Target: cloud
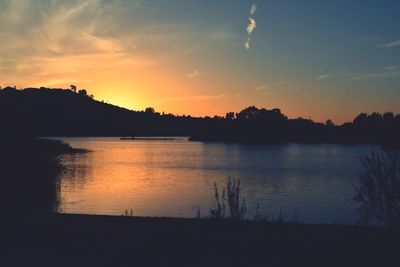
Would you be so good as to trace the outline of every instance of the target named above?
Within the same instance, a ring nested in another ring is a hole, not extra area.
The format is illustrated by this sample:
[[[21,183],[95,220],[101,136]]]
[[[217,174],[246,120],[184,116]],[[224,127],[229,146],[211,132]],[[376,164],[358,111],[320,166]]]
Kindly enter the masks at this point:
[[[257,5],[255,4],[254,3],[251,7],[250,11],[250,15],[252,16],[256,13],[257,9]]]
[[[253,88],[255,89],[253,90],[258,91],[263,91],[269,88],[267,85],[260,85]]]
[[[363,81],[368,80],[379,79],[395,77],[400,77],[400,72],[397,68],[396,66],[387,66],[382,69],[382,71],[373,72],[367,73],[348,73],[344,75],[346,77],[351,80],[356,81]]]
[[[194,71],[187,74],[187,78],[190,79],[192,79],[199,76],[200,75],[200,71],[198,70],[194,70]]]
[[[250,9],[250,13],[249,22],[246,29],[248,36],[246,41],[244,45],[247,51],[248,50],[251,48],[251,36],[256,28],[257,27],[257,23],[253,16],[254,16],[257,10],[257,5],[255,4],[253,4]]]
[[[251,35],[255,29],[257,25],[256,20],[250,17],[249,19],[249,23],[247,27],[247,31],[249,35]]]
[[[247,50],[250,49],[250,45],[251,39],[252,38],[248,37],[245,43],[245,47]]]
[[[233,32],[225,26],[217,26],[211,30],[200,26],[187,25],[165,22],[162,17],[149,19],[150,11],[142,9],[143,0],[128,1],[123,0],[0,0],[0,68],[0,82],[6,82],[16,80],[28,86],[35,83],[30,80],[51,84],[75,76],[84,77],[86,71],[91,73],[96,69],[108,68],[111,73],[118,73],[118,69],[111,67],[117,65],[123,69],[134,65],[135,69],[153,67],[161,63],[167,64],[177,55],[189,54],[204,47],[231,43],[233,39],[238,37],[238,33]],[[188,74],[188,78],[193,78],[202,74],[197,70]],[[87,59],[96,63],[90,65]],[[66,64],[62,63],[63,58],[67,60]]]
[[[218,94],[220,95],[202,95],[186,96],[169,98],[159,99],[158,102],[167,102],[186,101],[192,101],[190,100],[197,101],[218,100],[222,100],[228,98],[227,95],[223,94]]]
[[[269,93],[267,94],[273,93],[273,89],[275,89],[280,86],[287,84],[287,81],[282,80],[282,81],[275,82],[270,84],[263,84],[255,86],[253,89],[254,90],[258,92],[265,93]]]
[[[116,1],[94,0],[76,0],[72,1],[52,0],[25,0],[21,1],[1,0],[0,9],[0,38],[4,41],[0,42],[0,80],[6,83],[18,81],[26,86],[39,84],[53,86],[62,86],[63,81],[68,85],[68,81],[75,80],[82,82],[93,77],[95,71],[103,73],[117,73],[117,70],[134,68],[139,69],[150,67],[157,63],[151,55],[137,53],[137,38],[131,38],[132,34],[128,34],[131,29],[123,29],[122,22],[117,9],[121,5]],[[124,6],[127,13],[135,13],[136,5],[129,3]]]
[[[7,40],[7,42],[0,42],[0,55],[13,59],[17,61],[31,57],[44,57],[108,53],[121,52],[130,53],[135,47],[135,45],[127,45],[124,40],[116,36],[111,36],[100,32],[99,29],[104,29],[103,18],[105,13],[109,12],[110,5],[101,0],[75,1],[66,1],[52,0],[50,4],[46,4],[47,1],[40,1],[26,0],[24,1],[11,1],[0,13],[0,31]]]
[[[21,60],[15,63],[14,70],[3,73],[3,71],[0,72],[0,79],[6,84],[13,84],[15,81],[20,82],[20,77],[24,77],[24,81],[28,86],[39,87],[41,86],[60,87],[68,86],[73,80],[81,84],[84,83],[93,82],[105,77],[113,77],[113,70],[123,71],[125,70],[134,71],[153,67],[157,62],[145,58],[135,57],[130,57],[123,53],[104,53],[102,54],[72,55],[48,57],[34,57]],[[0,69],[2,69],[3,62],[0,62]]]
[[[394,65],[390,65],[392,66],[386,66],[382,69],[387,70],[391,71],[389,70],[395,70],[397,67]]]
[[[382,44],[381,43],[380,47],[385,48],[389,48],[400,47],[400,40],[398,40],[393,42]]]
[[[327,74],[320,74],[322,75],[317,75],[319,76],[315,77],[315,80],[320,81],[327,79],[331,77],[331,75]]]
[[[272,86],[278,86],[287,84],[288,82],[284,80],[280,81],[279,81],[273,84]]]

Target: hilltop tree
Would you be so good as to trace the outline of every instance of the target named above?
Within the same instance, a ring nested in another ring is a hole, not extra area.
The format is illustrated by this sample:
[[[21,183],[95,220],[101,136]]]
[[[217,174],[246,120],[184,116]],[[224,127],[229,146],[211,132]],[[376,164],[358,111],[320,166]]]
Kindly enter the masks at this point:
[[[82,89],[78,91],[78,94],[86,96],[88,96],[87,91],[84,89]]]
[[[70,85],[71,90],[76,93],[77,89],[77,86],[75,85]]]
[[[335,125],[331,119],[328,119],[325,124],[327,124],[325,125],[330,127],[332,126],[336,126]]]
[[[155,109],[152,107],[148,107],[145,109],[145,113],[148,114],[155,114]]]

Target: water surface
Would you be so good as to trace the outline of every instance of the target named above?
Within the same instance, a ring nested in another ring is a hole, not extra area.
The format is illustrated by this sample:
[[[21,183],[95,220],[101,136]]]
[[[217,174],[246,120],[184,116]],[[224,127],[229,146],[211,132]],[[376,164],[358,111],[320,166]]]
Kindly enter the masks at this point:
[[[354,194],[353,185],[358,186],[357,177],[361,167],[360,158],[378,147],[366,145],[339,145],[327,144],[309,145],[295,144],[273,145],[250,145],[190,142],[185,138],[174,140],[156,140],[122,141],[117,138],[62,138],[74,147],[90,149],[92,153],[62,156],[62,162],[66,167],[61,179],[61,211],[67,213],[122,215],[126,209],[132,209],[134,215],[145,216],[195,217],[199,208],[203,216],[208,215],[213,201],[213,187],[215,182],[222,188],[227,177],[241,178],[242,186],[242,194],[247,200],[248,216],[252,216],[258,202],[262,211],[276,217],[282,208],[289,220],[296,216],[300,222],[315,223],[342,223],[351,224],[356,221],[355,204],[351,199]]]

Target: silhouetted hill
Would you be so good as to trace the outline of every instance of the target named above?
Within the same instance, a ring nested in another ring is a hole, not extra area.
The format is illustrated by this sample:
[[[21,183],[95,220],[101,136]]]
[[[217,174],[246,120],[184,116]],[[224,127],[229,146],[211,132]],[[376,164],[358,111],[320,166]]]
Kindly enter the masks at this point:
[[[238,113],[229,112],[225,117],[212,117],[198,118],[187,116],[177,116],[169,114],[159,114],[150,108],[145,111],[133,111],[95,100],[84,90],[77,92],[67,89],[27,88],[23,90],[18,90],[9,87],[0,91],[0,111],[2,115],[2,130],[1,135],[20,136],[115,136],[191,136],[191,140],[254,143],[274,143],[289,142],[312,143],[360,143],[379,144],[388,147],[400,147],[400,116],[389,112],[383,114],[373,113],[369,115],[364,113],[357,116],[354,121],[338,126],[329,121],[325,124],[302,118],[294,119],[289,119],[278,109],[259,109],[253,106],[245,109]]]
[[[191,131],[196,128],[193,122],[199,119],[187,117],[178,117],[170,115],[161,115],[151,111],[145,112],[140,112],[132,111],[109,104],[95,100],[84,94],[76,93],[70,90],[40,88],[42,89],[29,88],[22,90],[17,90],[8,87],[0,91],[0,112],[7,118],[3,123],[4,128],[9,130],[13,134],[24,134],[28,132],[41,136],[115,136],[148,135],[190,135]]]

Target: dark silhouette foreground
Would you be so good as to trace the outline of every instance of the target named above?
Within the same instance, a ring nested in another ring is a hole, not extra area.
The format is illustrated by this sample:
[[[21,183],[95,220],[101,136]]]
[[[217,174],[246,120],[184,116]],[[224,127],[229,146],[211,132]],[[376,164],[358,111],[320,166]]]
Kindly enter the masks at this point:
[[[398,266],[398,245],[400,238],[400,232],[393,230],[346,226],[270,224],[255,222],[216,220],[146,218],[67,215],[56,215],[48,220],[29,223],[22,222],[12,228],[1,238],[7,244],[2,251],[5,255],[0,260],[6,263],[1,266],[163,266]]]
[[[85,151],[71,148],[70,146],[59,141],[39,139],[28,135],[20,135],[19,139],[0,135],[0,208],[2,215],[2,222],[26,220],[31,220],[35,218],[45,218],[52,215],[58,208],[60,192],[59,187],[60,172],[62,171],[62,167],[57,157],[63,153],[81,153]]]
[[[192,141],[212,141],[254,143],[280,143],[284,142],[362,144],[377,144],[387,149],[400,149],[400,116],[389,112],[383,114],[373,113],[369,115],[364,113],[357,116],[353,121],[339,125],[334,125],[330,119],[324,124],[301,118],[289,119],[278,109],[267,110],[254,107],[249,107],[236,114],[232,112],[227,113],[225,117],[211,117],[198,118],[187,116],[179,116],[155,112],[153,108],[148,108],[144,111],[133,111],[95,100],[85,91],[40,88],[42,89],[28,88],[21,91],[8,87],[0,91],[0,111],[3,117],[1,124],[5,130],[10,126],[17,129],[24,124],[24,131],[29,131],[39,136],[122,136],[126,137],[135,136],[191,136]]]
[[[22,92],[8,87],[0,92],[0,111],[2,115],[0,139],[1,217],[1,249],[0,266],[256,266],[398,266],[399,230],[344,226],[269,224],[257,222],[218,220],[139,218],[52,214],[57,210],[59,198],[59,174],[62,169],[56,155],[79,152],[60,142],[38,139],[37,136],[66,135],[117,135],[121,136],[140,135],[197,135],[200,140],[239,142],[354,142],[379,143],[384,139],[391,146],[398,129],[399,116],[363,116],[352,123],[339,126],[318,124],[307,120],[289,120],[277,110],[268,111],[251,107],[238,114],[224,118],[197,118],[158,114],[151,110],[144,112],[134,112],[96,101],[83,92],[77,93],[69,90],[27,89]],[[377,124],[370,124],[371,120],[377,118]]]
[[[358,209],[359,219],[359,223],[366,224],[371,220],[374,220],[388,227],[400,227],[400,155],[397,153],[377,153],[373,152],[370,156],[366,156],[362,158],[363,170],[359,177],[360,185],[356,190],[356,194],[354,200],[359,202],[361,204]]]

